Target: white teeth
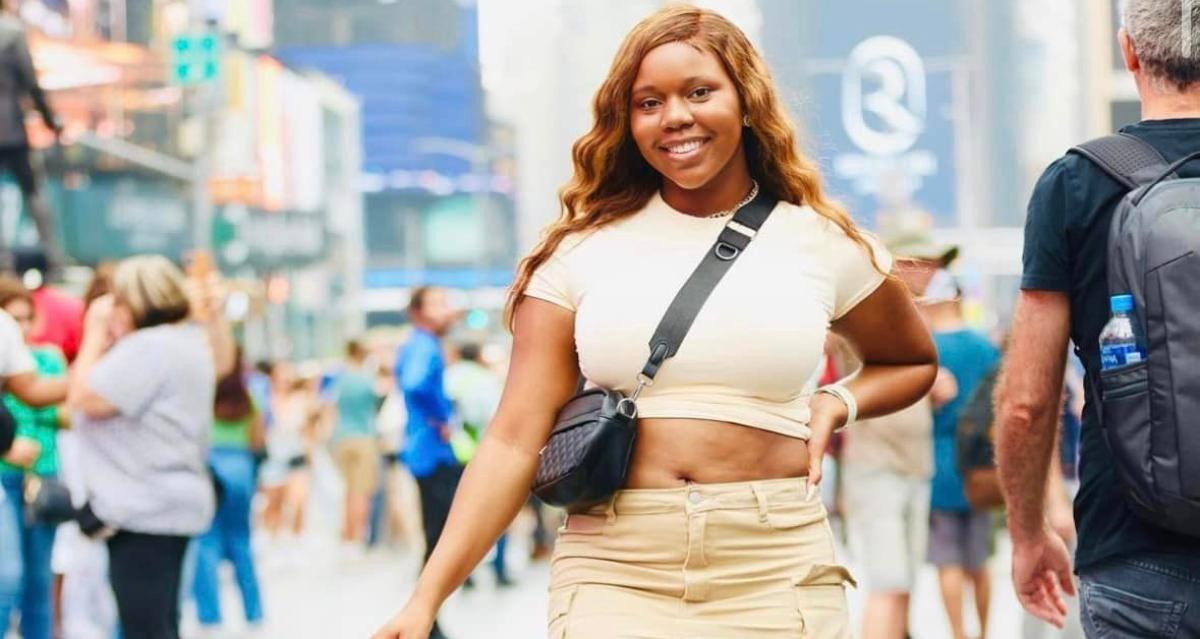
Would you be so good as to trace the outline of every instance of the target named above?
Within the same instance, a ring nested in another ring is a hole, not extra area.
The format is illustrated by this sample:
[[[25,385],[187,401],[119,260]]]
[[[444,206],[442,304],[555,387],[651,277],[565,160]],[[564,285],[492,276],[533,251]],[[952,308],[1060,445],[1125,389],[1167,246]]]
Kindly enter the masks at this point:
[[[703,144],[703,140],[693,140],[676,145],[668,146],[667,148],[670,153],[677,154],[686,154],[699,148]]]

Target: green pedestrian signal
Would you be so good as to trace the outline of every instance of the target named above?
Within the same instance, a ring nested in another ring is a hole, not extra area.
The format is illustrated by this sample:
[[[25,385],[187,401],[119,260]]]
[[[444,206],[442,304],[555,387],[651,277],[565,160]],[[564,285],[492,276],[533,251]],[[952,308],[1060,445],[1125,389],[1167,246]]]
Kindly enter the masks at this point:
[[[174,37],[171,47],[172,58],[171,65],[173,83],[181,85],[191,85],[216,79],[220,72],[222,47],[219,37],[214,34],[187,34]]]

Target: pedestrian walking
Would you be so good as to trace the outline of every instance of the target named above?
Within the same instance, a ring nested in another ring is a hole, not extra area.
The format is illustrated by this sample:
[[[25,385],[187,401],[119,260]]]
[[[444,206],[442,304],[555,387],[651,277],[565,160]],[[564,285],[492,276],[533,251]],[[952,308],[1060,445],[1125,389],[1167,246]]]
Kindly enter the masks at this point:
[[[931,476],[933,471],[933,410],[930,398],[925,398],[896,413],[860,422],[846,432],[842,451],[843,505],[849,549],[861,567],[860,586],[867,593],[861,632],[862,639],[903,639],[910,627],[909,610],[918,570],[925,564],[928,548]],[[915,297],[922,297],[928,282],[926,274],[949,265],[958,253],[957,247],[935,243],[926,231],[912,231],[883,236],[886,246],[897,257],[897,274]]]
[[[376,433],[376,418],[382,400],[376,371],[368,365],[366,349],[356,340],[346,344],[346,359],[344,368],[334,375],[330,392],[336,413],[336,420],[331,439],[333,456],[345,484],[345,502],[341,535],[343,543],[360,550],[366,542],[368,518],[372,499],[379,485],[381,461]]]
[[[258,627],[264,618],[255,560],[251,548],[251,505],[256,492],[255,451],[263,450],[265,438],[261,415],[254,403],[245,383],[246,372],[239,368],[219,380],[216,387],[209,466],[220,488],[215,517],[209,529],[196,540],[196,567],[192,586],[200,625],[210,630],[220,628],[222,621],[218,567],[224,559],[233,564],[235,579],[241,596],[244,618],[251,627]]]
[[[465,464],[472,458],[487,426],[491,421],[499,404],[504,381],[482,361],[482,348],[478,343],[468,342],[458,346],[457,360],[446,368],[445,381],[447,393],[453,403],[462,428],[456,436],[464,442],[461,446],[462,452],[455,448],[460,461]],[[507,532],[500,536],[494,549],[492,566],[497,586],[504,587],[513,585],[507,569],[506,555],[509,536]]]
[[[304,530],[312,479],[311,454],[319,412],[315,397],[307,381],[297,376],[294,366],[289,362],[276,362],[271,366],[270,412],[271,418],[266,431],[266,458],[261,468],[260,481],[265,491],[266,503],[263,513],[263,527],[273,540],[280,542],[285,534],[291,537],[283,546],[298,543]],[[280,552],[290,553],[291,547],[276,547]]]
[[[999,360],[999,351],[982,333],[967,326],[962,313],[961,288],[947,271],[939,270],[934,274],[923,296],[922,309],[928,319],[938,350],[941,373],[952,381],[953,391],[938,400],[934,413],[934,472],[931,484],[931,507],[928,558],[938,569],[940,589],[954,639],[966,639],[963,605],[964,592],[969,584],[972,593],[981,631],[985,636],[990,602],[990,581],[986,566],[992,550],[992,515],[990,510],[973,508],[966,498],[962,475],[958,465],[958,448],[959,419],[964,407]]]
[[[4,394],[4,405],[16,423],[17,450],[0,460],[0,479],[5,495],[4,503],[0,505],[1,527],[19,532],[19,543],[0,550],[0,562],[14,568],[20,576],[19,595],[15,606],[0,604],[0,626],[6,626],[13,608],[20,611],[20,635],[27,639],[49,639],[53,634],[53,610],[51,557],[56,531],[55,523],[31,520],[22,510],[27,481],[57,481],[59,462],[57,441],[60,424],[58,406],[33,407],[9,394]],[[0,283],[0,306],[17,324],[25,341],[29,343],[35,322],[33,298],[21,283],[11,278],[1,278]],[[68,365],[62,353],[56,346],[36,346],[29,344],[36,371],[39,377],[65,379]],[[3,589],[10,591],[14,584],[4,584]]]
[[[11,0],[0,0],[0,100],[0,166],[15,178],[31,217],[38,231],[46,258],[48,278],[52,280],[59,278],[66,259],[56,231],[56,223],[39,184],[39,179],[30,157],[31,153],[25,125],[25,108],[22,101],[29,96],[45,124],[58,137],[63,131],[38,81],[21,19],[11,12]],[[12,250],[0,237],[0,269],[12,270],[14,266]]]
[[[214,510],[214,489],[207,462],[217,368],[208,329],[193,321],[186,283],[180,270],[162,256],[139,256],[122,261],[113,276],[112,294],[94,301],[87,312],[83,342],[73,370],[68,401],[80,440],[80,454],[88,500],[85,509],[99,525],[89,532],[108,537],[111,582],[125,639],[174,639],[178,637],[178,601],[184,554],[190,538],[209,528]]]
[[[715,12],[675,4],[652,15],[630,31],[595,99],[595,125],[575,146],[575,176],[562,192],[563,214],[520,267],[508,307],[515,342],[503,400],[465,477],[448,524],[406,607],[374,635],[381,639],[425,639],[442,602],[480,560],[519,511],[538,472],[540,451],[552,443],[563,456],[567,421],[551,441],[557,414],[576,392],[581,370],[592,389],[573,408],[596,416],[592,398],[603,398],[600,422],[623,430],[636,418],[636,443],[617,492],[576,502],[555,547],[550,588],[549,636],[577,639],[672,635],[715,638],[850,637],[844,586],[854,581],[838,560],[819,489],[825,450],[833,431],[854,421],[900,410],[926,395],[936,371],[934,346],[902,283],[890,277],[889,253],[824,196],[816,164],[799,153],[795,133],[761,56],[738,28]],[[865,362],[854,378],[809,392],[804,389],[821,362],[827,330],[846,337]],[[564,458],[545,457],[542,476],[554,475]]]
[[[1074,595],[1073,569],[1079,577],[1082,622],[1088,637],[1200,637],[1200,539],[1200,467],[1195,466],[1198,430],[1185,426],[1200,399],[1194,384],[1196,355],[1197,237],[1193,218],[1183,213],[1200,207],[1195,178],[1200,177],[1200,8],[1173,0],[1129,0],[1123,4],[1123,25],[1118,37],[1125,68],[1132,74],[1141,102],[1142,121],[1122,129],[1119,135],[1086,143],[1053,162],[1042,175],[1031,196],[1026,224],[1021,290],[997,400],[999,427],[997,453],[1013,544],[1013,584],[1024,608],[1061,628],[1067,609],[1063,595]],[[1073,342],[1087,372],[1079,457],[1079,491],[1075,501],[1077,545],[1073,564],[1065,542],[1045,521],[1045,492],[1058,423],[1068,340]],[[1128,340],[1102,360],[1101,338],[1107,323],[1123,319]],[[1112,254],[1129,256],[1129,243],[1138,245],[1136,265]]]
[[[395,368],[397,383],[403,393],[407,416],[405,443],[402,458],[418,485],[425,544],[424,562],[427,563],[444,531],[451,506],[463,469],[450,444],[453,405],[445,390],[445,359],[441,339],[457,322],[460,314],[450,307],[444,290],[434,287],[421,287],[413,291],[408,307],[409,318],[413,328],[409,339],[399,352]],[[431,620],[432,630],[426,630],[433,639],[441,639],[444,635],[435,620]]]

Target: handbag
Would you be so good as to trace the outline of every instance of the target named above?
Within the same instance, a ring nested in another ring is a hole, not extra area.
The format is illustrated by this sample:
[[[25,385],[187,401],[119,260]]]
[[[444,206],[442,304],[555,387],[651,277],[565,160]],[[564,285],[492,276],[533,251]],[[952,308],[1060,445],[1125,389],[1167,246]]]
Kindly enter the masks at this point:
[[[66,485],[57,479],[27,475],[24,488],[25,520],[30,524],[42,524],[57,525],[75,519],[76,513],[71,494]]]
[[[642,391],[651,385],[662,364],[676,353],[700,310],[717,284],[750,243],[778,201],[764,189],[752,201],[740,208],[722,230],[714,244],[673,299],[649,342],[649,355],[645,365],[636,378],[636,388],[628,397],[615,390],[600,388],[582,389],[560,409],[546,445],[541,450],[532,492],[545,503],[576,511],[604,501],[624,486],[636,437],[637,401]]]

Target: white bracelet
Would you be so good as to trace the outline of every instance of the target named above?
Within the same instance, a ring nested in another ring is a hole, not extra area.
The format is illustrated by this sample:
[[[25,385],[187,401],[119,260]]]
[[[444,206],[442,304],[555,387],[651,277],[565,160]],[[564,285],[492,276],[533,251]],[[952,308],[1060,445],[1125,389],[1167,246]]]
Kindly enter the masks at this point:
[[[838,429],[839,431],[855,422],[857,418],[858,408],[856,399],[847,387],[840,383],[833,383],[819,388],[814,392],[830,394],[841,400],[845,405],[847,409],[847,418],[844,425]]]

